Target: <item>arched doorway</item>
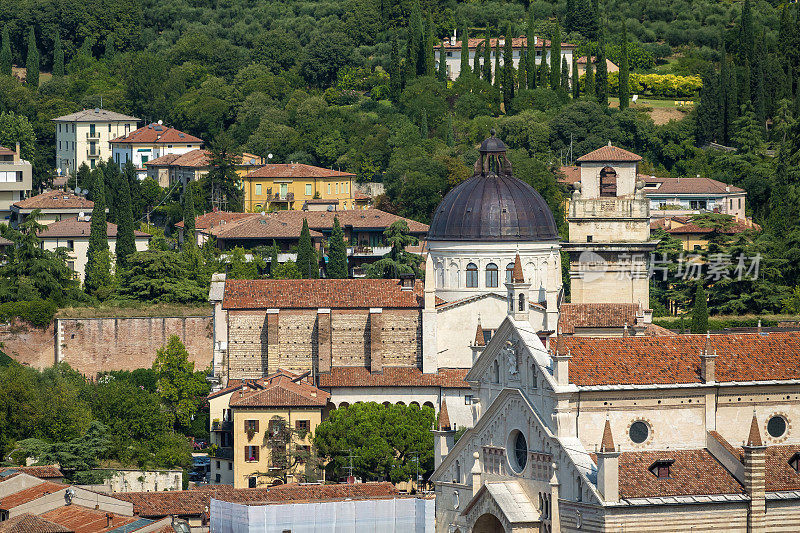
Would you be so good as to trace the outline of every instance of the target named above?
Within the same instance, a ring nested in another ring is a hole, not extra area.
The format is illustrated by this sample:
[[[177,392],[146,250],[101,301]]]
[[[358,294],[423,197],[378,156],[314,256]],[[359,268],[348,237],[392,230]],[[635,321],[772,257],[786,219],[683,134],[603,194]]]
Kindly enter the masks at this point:
[[[505,529],[499,519],[490,513],[485,513],[477,519],[473,528],[472,529],[472,533],[504,533]]]

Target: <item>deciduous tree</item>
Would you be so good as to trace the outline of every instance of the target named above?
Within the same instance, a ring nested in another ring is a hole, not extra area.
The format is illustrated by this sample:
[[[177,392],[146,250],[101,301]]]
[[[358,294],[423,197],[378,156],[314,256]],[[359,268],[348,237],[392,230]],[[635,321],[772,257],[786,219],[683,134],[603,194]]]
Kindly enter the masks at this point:
[[[204,400],[202,396],[207,387],[204,379],[194,371],[194,363],[189,361],[189,353],[177,335],[172,335],[165,346],[159,349],[152,367],[158,377],[157,383],[159,395],[175,421],[182,426],[188,426],[192,418]]]

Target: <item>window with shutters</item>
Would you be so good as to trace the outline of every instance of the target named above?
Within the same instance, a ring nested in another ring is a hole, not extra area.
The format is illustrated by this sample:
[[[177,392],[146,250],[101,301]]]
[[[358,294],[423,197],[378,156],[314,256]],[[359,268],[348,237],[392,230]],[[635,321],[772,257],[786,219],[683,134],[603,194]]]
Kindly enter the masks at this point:
[[[259,459],[259,451],[260,451],[258,446],[245,446],[245,462],[257,462]]]
[[[296,423],[296,429],[299,430],[310,431],[310,420],[297,420]]]
[[[248,439],[252,439],[259,430],[259,425],[258,420],[245,420],[245,424],[244,429],[248,437]]]

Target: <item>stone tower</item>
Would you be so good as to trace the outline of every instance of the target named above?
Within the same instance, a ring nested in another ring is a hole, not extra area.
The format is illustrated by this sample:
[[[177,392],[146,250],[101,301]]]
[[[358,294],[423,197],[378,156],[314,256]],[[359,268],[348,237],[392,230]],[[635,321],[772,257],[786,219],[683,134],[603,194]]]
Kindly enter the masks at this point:
[[[570,254],[571,303],[638,303],[645,309],[649,308],[649,290],[648,267],[649,255],[658,244],[650,241],[650,223],[649,204],[643,190],[644,182],[637,179],[637,167],[641,157],[633,153],[613,146],[605,146],[577,159],[580,169],[580,182],[576,183],[567,218],[569,226],[569,242],[561,246]]]

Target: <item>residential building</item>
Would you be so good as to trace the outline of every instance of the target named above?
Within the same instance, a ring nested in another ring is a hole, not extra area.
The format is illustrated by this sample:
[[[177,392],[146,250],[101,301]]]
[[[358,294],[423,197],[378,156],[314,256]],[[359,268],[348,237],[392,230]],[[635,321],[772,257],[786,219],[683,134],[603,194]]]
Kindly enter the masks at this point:
[[[59,176],[74,174],[81,164],[85,163],[93,169],[99,160],[108,160],[112,155],[110,141],[120,136],[126,135],[135,130],[140,119],[100,108],[87,109],[53,119],[55,126],[56,165],[59,170]]]
[[[180,181],[183,185],[191,181],[197,181],[210,172],[210,151],[197,148],[185,153],[170,153],[144,163],[147,170],[147,177],[154,179],[162,187],[171,187],[176,181]],[[248,153],[242,153],[241,161],[236,170],[239,176],[243,176],[263,164],[262,158]]]
[[[586,71],[587,65],[587,60],[586,56],[579,56],[577,60],[577,64],[578,74],[579,77],[584,75]],[[619,67],[614,63],[610,60],[606,58],[606,64],[607,72],[610,73],[619,72]],[[597,66],[596,57],[592,56],[591,58],[594,70],[597,71]]]
[[[12,213],[11,207],[14,203],[22,200],[30,196],[32,187],[32,167],[31,163],[20,158],[20,147],[18,142],[14,150],[0,146],[0,220],[9,221]]]
[[[91,216],[79,216],[52,223],[37,234],[44,249],[54,251],[60,248],[65,249],[68,257],[67,264],[72,269],[79,280],[83,281],[88,260],[88,253],[91,222]],[[107,230],[108,242],[113,264],[117,237],[117,225],[107,222]],[[134,231],[136,251],[143,251],[147,249],[150,235],[140,231]]]
[[[51,190],[16,202],[11,205],[11,226],[16,228],[34,211],[39,210],[37,221],[41,224],[46,225],[66,219],[89,214],[93,211],[94,203],[83,196],[58,190]]]
[[[24,473],[42,480],[49,481],[56,483],[62,483],[64,477],[59,465],[53,464],[51,465],[27,466],[12,466],[0,467],[0,479],[19,473]]]
[[[717,228],[705,225],[701,226],[690,216],[672,216],[653,219],[650,225],[651,233],[661,229],[667,232],[674,237],[680,239],[686,252],[707,249],[710,241],[714,236],[721,235],[734,236],[747,231],[760,231],[760,226],[749,219],[737,219],[727,214],[728,224],[718,221]]]
[[[446,62],[447,74],[450,79],[456,79],[460,73],[462,42],[453,37],[443,42]],[[480,52],[479,63],[483,65],[485,38],[468,38],[469,62],[470,68],[472,68],[476,50],[480,44]],[[520,53],[524,45],[527,52],[531,50],[526,36],[512,38],[513,62],[515,68],[519,67]],[[558,60],[560,68],[562,59],[566,58],[571,76],[572,62],[572,57],[577,45],[568,43],[561,43],[561,56]],[[536,36],[532,44],[535,50],[535,61],[537,65],[541,64],[541,49],[543,38]],[[495,54],[498,38],[490,38],[492,69],[494,73]],[[550,40],[543,40],[547,50],[546,59],[548,65],[552,65],[551,54],[551,44]],[[502,50],[505,44],[505,37],[499,37],[501,53],[500,64],[503,65]],[[440,47],[436,46],[434,52],[437,69],[439,63]]]
[[[339,209],[353,209],[355,205],[354,174],[299,163],[267,164],[241,177],[244,194],[244,211],[253,212],[280,210],[300,210],[308,200],[317,199],[329,200],[334,199],[339,200]]]
[[[145,165],[148,161],[170,154],[180,155],[201,148],[204,141],[196,137],[160,123],[152,123],[135,130],[114,138],[110,141],[113,159],[122,168],[128,161],[132,161],[139,177],[143,179],[148,174]]]
[[[800,529],[800,434],[792,423],[800,414],[800,332],[649,337],[595,338],[561,336],[544,344],[529,323],[508,316],[483,350],[467,376],[481,410],[475,425],[454,443],[454,430],[442,415],[434,436],[437,452],[435,457],[436,531],[550,531],[573,532],[630,531],[692,531],[761,532]]]

